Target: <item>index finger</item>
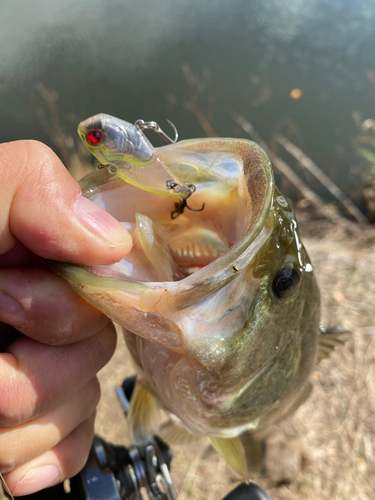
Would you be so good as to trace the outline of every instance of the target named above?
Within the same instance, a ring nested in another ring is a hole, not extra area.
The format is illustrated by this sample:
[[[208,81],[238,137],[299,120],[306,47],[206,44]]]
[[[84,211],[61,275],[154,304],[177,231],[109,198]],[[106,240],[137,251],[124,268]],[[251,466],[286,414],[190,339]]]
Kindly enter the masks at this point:
[[[18,141],[0,145],[0,176],[2,196],[2,202],[0,210],[0,255],[12,249],[18,240],[35,253],[45,258],[87,265],[108,264],[121,260],[130,250],[132,244],[130,234],[112,216],[81,195],[80,187],[68,172],[55,154],[47,146],[35,141]]]

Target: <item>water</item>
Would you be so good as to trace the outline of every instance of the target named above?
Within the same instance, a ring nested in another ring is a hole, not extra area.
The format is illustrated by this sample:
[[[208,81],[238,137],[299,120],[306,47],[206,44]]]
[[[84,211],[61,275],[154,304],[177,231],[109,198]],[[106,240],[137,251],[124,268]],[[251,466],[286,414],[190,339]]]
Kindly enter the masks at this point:
[[[106,112],[130,121],[140,118],[164,124],[167,117],[177,125],[181,139],[205,135],[196,118],[185,106],[191,94],[180,65],[187,64],[195,75],[209,69],[210,83],[199,99],[202,110],[213,110],[212,125],[217,135],[232,136],[234,131],[233,112],[244,114],[268,141],[275,129],[284,131],[345,188],[349,181],[352,163],[351,140],[356,133],[353,111],[361,120],[375,116],[375,3],[371,0],[252,0],[211,1],[193,0],[161,0],[157,2],[121,0],[66,0],[62,3],[43,0],[8,2],[2,0],[0,42],[0,141],[31,138],[44,141],[56,149],[36,114],[37,108],[47,108],[35,87],[39,82],[58,92],[59,119],[64,132],[73,135],[79,121],[98,112]],[[295,88],[302,89],[301,99],[291,99],[290,93]]]

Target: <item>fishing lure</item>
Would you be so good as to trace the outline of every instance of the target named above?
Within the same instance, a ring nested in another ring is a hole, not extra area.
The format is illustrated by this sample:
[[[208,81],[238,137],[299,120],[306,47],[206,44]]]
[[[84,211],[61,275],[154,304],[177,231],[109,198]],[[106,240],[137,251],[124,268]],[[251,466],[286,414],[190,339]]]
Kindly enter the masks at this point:
[[[109,115],[99,114],[92,119],[86,120],[79,125],[78,132],[85,145],[103,166],[108,166],[111,173],[115,173],[118,177],[135,186],[151,192],[172,196],[188,197],[191,193],[191,189],[173,173],[160,158],[158,153],[142,131],[149,129],[155,132],[170,144],[174,144],[178,139],[177,128],[169,121],[175,133],[175,138],[171,139],[159,126],[156,122],[145,122],[141,120],[137,120],[134,125],[119,119],[115,121]]]

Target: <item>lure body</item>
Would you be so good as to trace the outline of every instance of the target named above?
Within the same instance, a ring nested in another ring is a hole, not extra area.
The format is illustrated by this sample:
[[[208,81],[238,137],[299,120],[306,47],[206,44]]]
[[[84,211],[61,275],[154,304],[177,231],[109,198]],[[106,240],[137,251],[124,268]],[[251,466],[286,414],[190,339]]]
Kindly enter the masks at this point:
[[[189,188],[178,180],[160,159],[156,150],[139,127],[123,120],[115,118],[105,114],[99,114],[79,124],[78,132],[86,146],[103,165],[115,165],[119,177],[129,183],[148,191],[175,196],[183,196],[189,194]]]

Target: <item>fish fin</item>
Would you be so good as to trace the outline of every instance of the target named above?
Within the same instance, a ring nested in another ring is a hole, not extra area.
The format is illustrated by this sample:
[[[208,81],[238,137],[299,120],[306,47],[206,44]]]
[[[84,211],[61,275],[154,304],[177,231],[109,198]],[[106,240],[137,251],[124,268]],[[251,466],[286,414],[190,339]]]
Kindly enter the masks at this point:
[[[318,363],[323,359],[329,356],[333,351],[337,350],[347,343],[347,340],[339,338],[343,335],[350,333],[348,330],[343,330],[340,326],[327,328],[320,326],[320,333],[319,346],[317,358]]]
[[[132,443],[139,444],[146,442],[151,436],[157,432],[161,424],[161,415],[160,406],[157,398],[137,380],[132,394],[128,416],[129,437]]]
[[[229,438],[223,438],[209,437],[211,444],[220,456],[245,480],[247,479],[247,466],[244,449],[240,440],[239,437]]]
[[[264,440],[257,437],[253,432],[249,431],[245,431],[240,437],[244,450],[248,469],[252,472],[262,472],[263,468],[264,448]]]
[[[158,436],[160,436],[163,440],[169,444],[176,445],[187,445],[196,442],[200,440],[202,436],[193,433],[188,430],[183,424],[179,424],[172,421],[169,421],[164,424],[158,432]]]
[[[287,418],[292,414],[308,399],[311,394],[313,390],[313,385],[309,382],[307,382],[292,405],[288,408],[286,412],[281,414],[279,420],[278,418],[277,422],[283,420]]]

